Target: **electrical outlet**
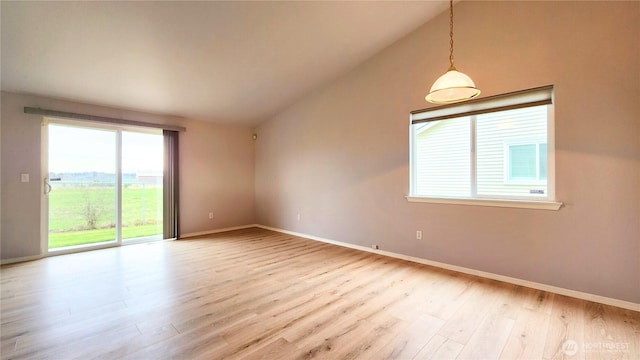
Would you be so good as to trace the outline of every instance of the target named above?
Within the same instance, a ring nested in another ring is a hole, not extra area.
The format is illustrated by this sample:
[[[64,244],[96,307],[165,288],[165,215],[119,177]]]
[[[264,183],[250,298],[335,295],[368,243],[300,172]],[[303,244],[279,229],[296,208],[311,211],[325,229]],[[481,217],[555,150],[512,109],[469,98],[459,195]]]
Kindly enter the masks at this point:
[[[422,238],[422,231],[418,230],[416,232],[416,239],[421,240]]]
[[[214,215],[213,216],[213,212],[209,212],[209,219],[213,219]]]
[[[297,221],[300,221],[301,217],[300,213],[298,213],[296,219],[297,217]]]
[[[374,244],[370,246],[373,248],[374,249],[379,249],[379,245]]]

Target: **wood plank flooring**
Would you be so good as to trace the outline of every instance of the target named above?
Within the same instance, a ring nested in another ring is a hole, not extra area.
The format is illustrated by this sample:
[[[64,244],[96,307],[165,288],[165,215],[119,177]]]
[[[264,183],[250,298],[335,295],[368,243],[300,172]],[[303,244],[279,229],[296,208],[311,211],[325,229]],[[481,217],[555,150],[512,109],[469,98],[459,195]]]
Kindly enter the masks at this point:
[[[1,359],[640,359],[640,313],[327,244],[270,231],[254,228],[191,239],[136,245],[47,258],[31,262],[1,266],[0,345]]]

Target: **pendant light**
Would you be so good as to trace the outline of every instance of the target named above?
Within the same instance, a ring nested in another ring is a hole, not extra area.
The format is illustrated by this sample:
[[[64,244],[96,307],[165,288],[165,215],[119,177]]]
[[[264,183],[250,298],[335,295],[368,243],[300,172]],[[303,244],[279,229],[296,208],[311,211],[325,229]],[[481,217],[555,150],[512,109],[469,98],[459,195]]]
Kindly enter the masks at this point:
[[[457,71],[454,65],[453,54],[453,0],[450,0],[450,66],[447,72],[436,80],[425,98],[429,102],[439,104],[445,104],[458,102],[468,100],[477,97],[481,90],[477,89],[472,79],[464,73]]]

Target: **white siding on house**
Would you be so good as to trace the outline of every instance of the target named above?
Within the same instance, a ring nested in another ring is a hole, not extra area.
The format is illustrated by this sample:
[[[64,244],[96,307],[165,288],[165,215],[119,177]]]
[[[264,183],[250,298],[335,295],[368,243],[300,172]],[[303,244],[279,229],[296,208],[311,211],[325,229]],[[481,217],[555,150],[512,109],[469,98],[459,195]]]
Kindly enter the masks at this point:
[[[508,181],[508,144],[547,144],[547,105],[478,115],[476,121],[476,161],[477,183],[477,194],[481,196],[501,195],[518,196],[546,196],[547,190],[546,181]],[[530,194],[530,190],[543,190],[545,194]]]
[[[470,196],[471,181],[470,160],[471,153],[470,144],[470,125],[468,117],[428,123],[426,130],[417,129],[415,163],[416,178],[415,191],[417,196]]]

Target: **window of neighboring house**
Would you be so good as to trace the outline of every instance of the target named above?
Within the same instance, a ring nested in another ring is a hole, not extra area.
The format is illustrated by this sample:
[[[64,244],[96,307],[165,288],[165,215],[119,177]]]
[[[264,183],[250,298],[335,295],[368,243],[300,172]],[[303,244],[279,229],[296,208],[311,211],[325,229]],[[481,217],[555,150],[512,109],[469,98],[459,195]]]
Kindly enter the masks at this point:
[[[443,200],[468,200],[486,205],[500,206],[499,201],[509,201],[503,206],[518,207],[517,202],[554,202],[549,207],[560,207],[555,201],[553,168],[554,160],[553,111],[552,98],[553,86],[539,88],[412,112],[411,117],[411,169],[409,201],[448,202]]]
[[[545,141],[526,143],[517,143],[505,144],[506,147],[504,152],[507,157],[505,163],[507,167],[505,170],[505,184],[532,184],[536,185],[545,183],[547,179],[547,146]]]

